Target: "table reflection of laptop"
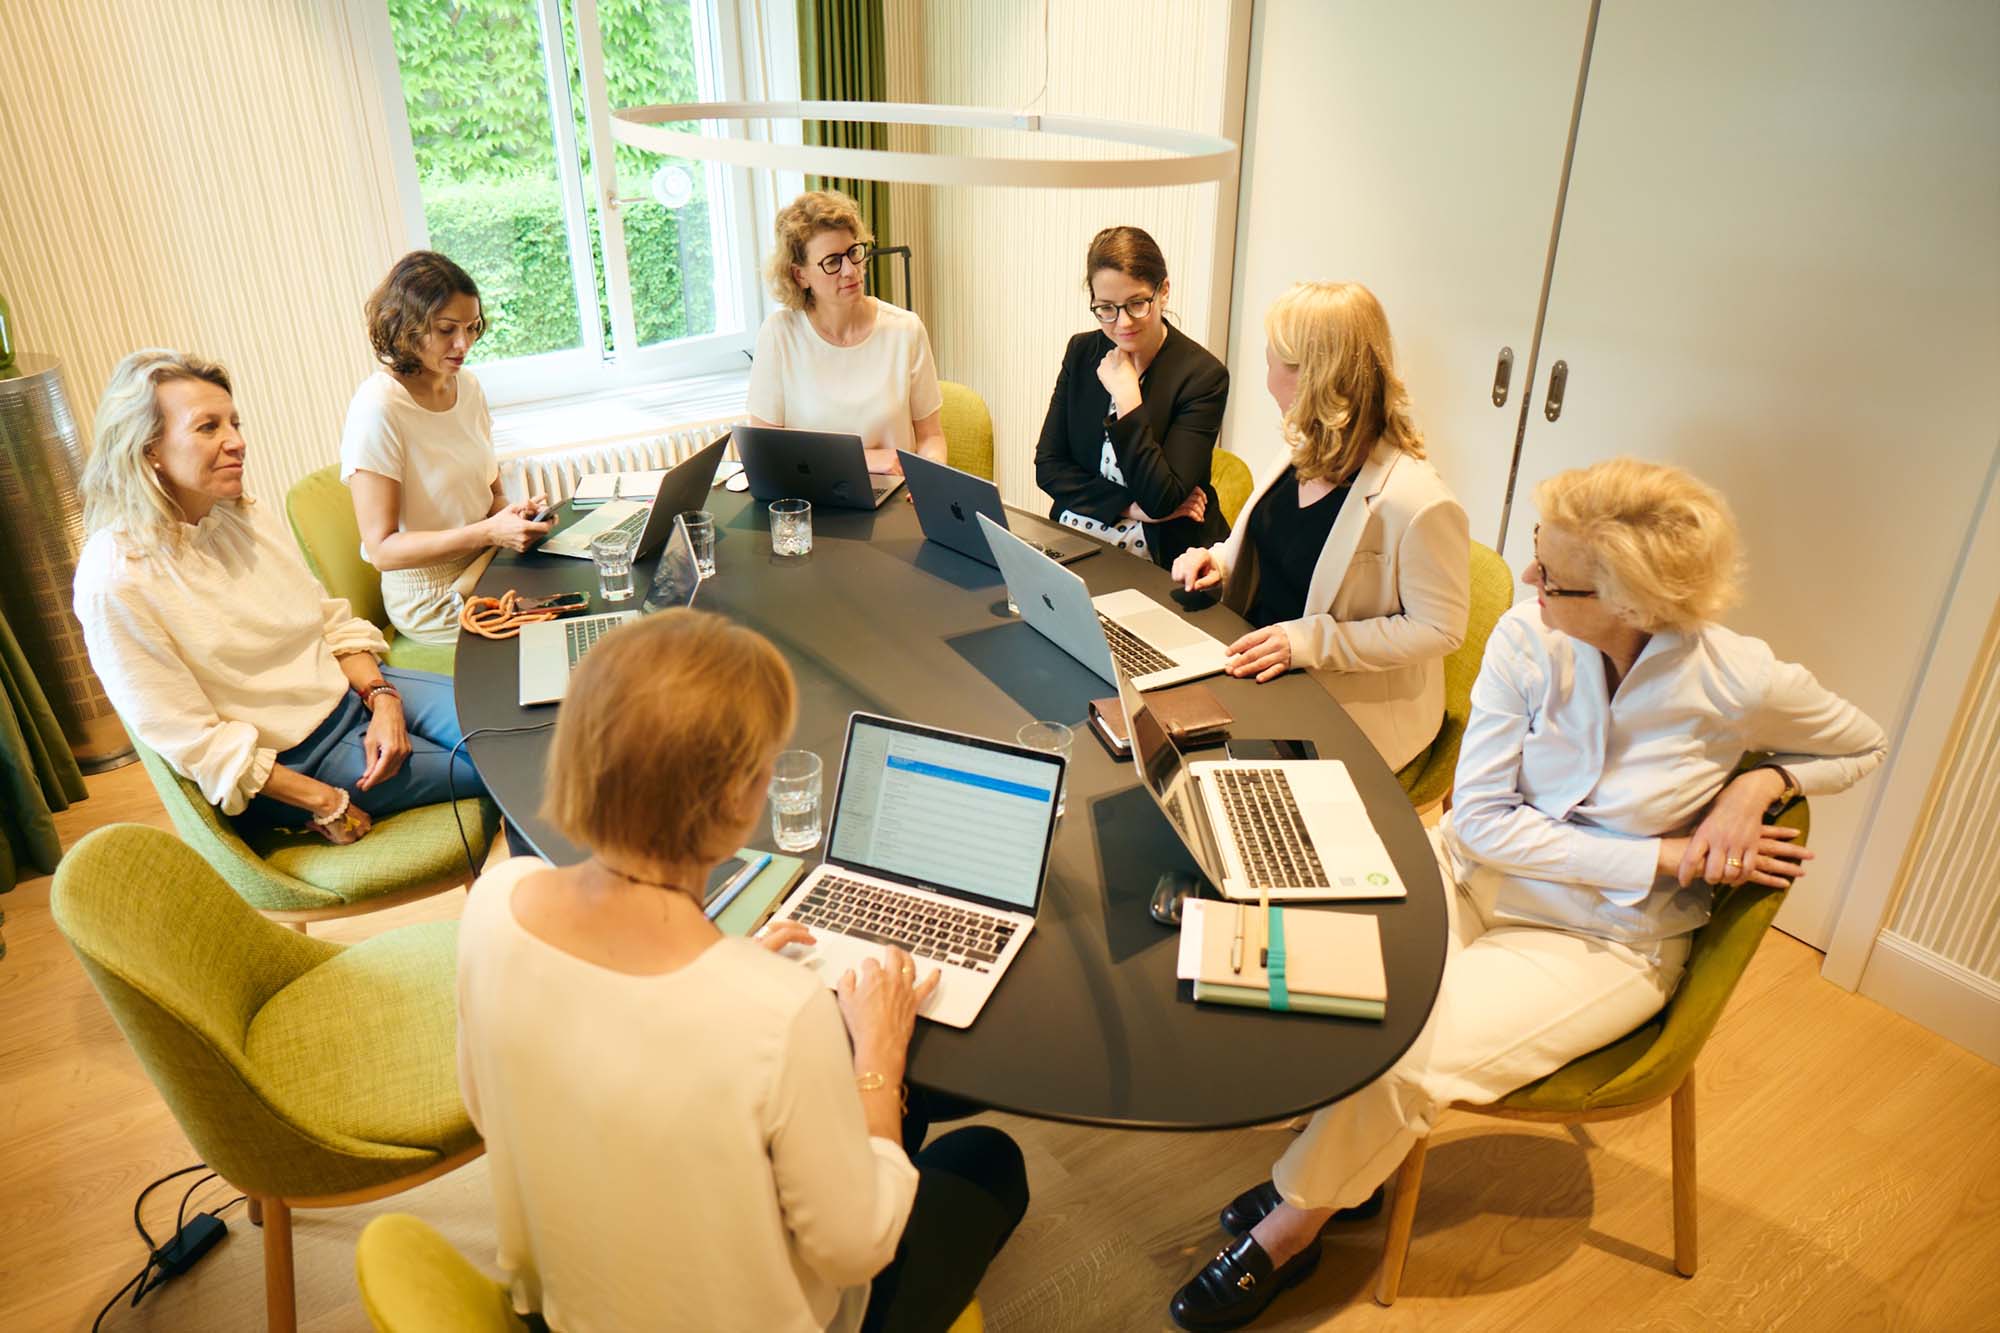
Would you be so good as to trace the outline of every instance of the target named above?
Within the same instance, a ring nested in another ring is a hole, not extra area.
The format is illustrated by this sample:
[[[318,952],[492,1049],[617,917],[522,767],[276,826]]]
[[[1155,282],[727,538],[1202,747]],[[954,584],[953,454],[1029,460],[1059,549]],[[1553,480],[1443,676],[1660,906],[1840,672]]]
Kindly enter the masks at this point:
[[[998,565],[976,517],[982,514],[1023,540],[1028,546],[1065,565],[1098,553],[1102,545],[1053,523],[1005,512],[998,488],[990,481],[928,459],[908,451],[898,451],[921,529],[927,539],[991,566]]]
[[[1110,684],[1116,684],[1119,672],[1135,677],[1141,690],[1159,688],[1222,672],[1227,664],[1227,646],[1137,590],[1127,589],[1092,597],[1080,577],[1053,561],[983,515],[977,516],[1007,585],[1009,597],[1028,624]]]
[[[770,427],[738,426],[734,434],[752,497],[764,502],[787,498],[802,498],[818,506],[875,510],[904,483],[902,476],[870,473],[861,436]]]
[[[1130,679],[1121,675],[1118,685],[1128,722],[1133,761],[1143,782],[1208,879],[1226,898],[1240,900],[1349,900],[1405,897],[1404,886],[1343,763],[1333,760],[1249,762],[1222,760],[1188,761]]]
[[[614,529],[640,533],[634,558],[644,558],[660,547],[672,532],[675,517],[684,512],[704,509],[715,474],[731,438],[727,432],[665,473],[651,502],[615,499],[591,509],[546,537],[535,550],[588,560],[592,538]]]
[[[566,693],[571,672],[595,643],[619,625],[641,613],[692,605],[701,580],[693,548],[683,517],[677,514],[671,522],[671,535],[661,553],[658,568],[640,609],[529,623],[522,626],[519,638],[519,703],[523,706],[559,701]]]
[[[934,1021],[963,1029],[971,1024],[1032,931],[1042,894],[1065,761],[1047,752],[859,712],[851,715],[827,839],[827,858],[798,885],[772,918],[796,920],[815,934],[815,945],[787,948],[832,987],[841,975],[894,944],[911,952],[923,976],[937,967],[941,984],[919,1012]]]

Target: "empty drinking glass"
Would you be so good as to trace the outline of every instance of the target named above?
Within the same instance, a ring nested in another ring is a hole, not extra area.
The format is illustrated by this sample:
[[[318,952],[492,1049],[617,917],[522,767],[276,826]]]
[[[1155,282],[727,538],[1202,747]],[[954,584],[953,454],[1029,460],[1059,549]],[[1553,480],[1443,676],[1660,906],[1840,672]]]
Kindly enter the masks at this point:
[[[812,547],[811,504],[803,499],[782,499],[769,504],[770,531],[773,553],[779,556],[794,557],[809,554]]]
[[[810,751],[790,750],[777,755],[768,792],[773,834],[778,849],[787,852],[802,852],[817,846],[821,838],[820,804],[823,766],[818,755]]]
[[[688,511],[680,516],[687,530],[700,576],[705,579],[714,576],[716,569],[714,555],[715,531],[712,513],[705,511]]]
[[[634,594],[633,568],[634,556],[640,535],[637,531],[610,529],[591,538],[590,551],[598,571],[601,597],[606,604],[629,600]]]
[[[1057,795],[1057,816],[1062,816],[1066,806],[1067,764],[1072,754],[1073,732],[1069,726],[1057,722],[1037,721],[1022,726],[1017,733],[1017,743],[1030,748],[1059,755],[1066,761]]]

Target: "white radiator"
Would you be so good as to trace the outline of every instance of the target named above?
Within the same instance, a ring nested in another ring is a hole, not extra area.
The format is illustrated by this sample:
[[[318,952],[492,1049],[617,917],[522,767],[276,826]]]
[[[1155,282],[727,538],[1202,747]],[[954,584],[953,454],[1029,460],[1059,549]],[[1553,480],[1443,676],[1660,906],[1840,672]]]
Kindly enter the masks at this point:
[[[666,431],[614,442],[589,443],[509,456],[501,464],[503,488],[510,500],[518,501],[542,494],[557,502],[573,494],[580,477],[597,473],[667,468],[691,456],[738,422],[726,419],[682,426]]]

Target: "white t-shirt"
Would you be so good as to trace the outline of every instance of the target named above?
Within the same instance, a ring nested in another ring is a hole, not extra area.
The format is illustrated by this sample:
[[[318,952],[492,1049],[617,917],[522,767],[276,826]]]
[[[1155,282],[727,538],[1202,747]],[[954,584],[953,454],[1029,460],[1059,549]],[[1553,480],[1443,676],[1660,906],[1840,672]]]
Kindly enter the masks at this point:
[[[915,313],[875,299],[876,323],[868,338],[853,347],[837,347],[815,332],[805,311],[781,309],[765,320],[757,339],[748,396],[748,410],[758,418],[789,428],[860,435],[865,446],[915,451],[914,423],[940,410],[942,397],[927,331]]]
[[[359,386],[347,412],[340,453],[341,479],[347,483],[356,471],[369,471],[402,484],[400,531],[442,531],[484,520],[492,505],[492,485],[499,472],[492,442],[492,420],[479,381],[467,370],[458,372],[456,401],[450,409],[437,413],[419,405],[398,380],[380,369]],[[397,631],[426,642],[453,642],[458,618],[449,587],[474,557],[470,554],[435,566],[383,573],[384,606]]]
[[[471,891],[460,925],[457,981],[459,1074],[465,1105],[486,1141],[499,1259],[519,1311],[539,1310],[553,1329],[852,1331],[865,1313],[869,1280],[893,1257],[914,1200],[918,1174],[899,1144],[868,1135],[844,1026],[831,994],[812,972],[745,939],[725,938],[673,973],[627,975],[581,960],[530,933],[515,920],[510,899],[521,880],[547,866],[522,856],[485,872]]]

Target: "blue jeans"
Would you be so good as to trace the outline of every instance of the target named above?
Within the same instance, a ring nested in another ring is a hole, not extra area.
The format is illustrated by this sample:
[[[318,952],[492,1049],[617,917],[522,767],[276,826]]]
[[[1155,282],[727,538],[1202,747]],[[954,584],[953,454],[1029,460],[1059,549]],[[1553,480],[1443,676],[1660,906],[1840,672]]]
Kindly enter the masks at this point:
[[[463,740],[455,712],[453,687],[449,678],[433,673],[385,667],[382,674],[401,696],[411,752],[395,775],[362,792],[354,786],[368,766],[363,740],[372,716],[357,694],[348,691],[330,715],[306,739],[275,757],[277,765],[349,791],[353,803],[375,818],[416,807],[485,794],[484,782],[462,749],[454,763],[450,754]],[[307,812],[259,794],[236,819],[240,825],[303,828],[310,818]]]

